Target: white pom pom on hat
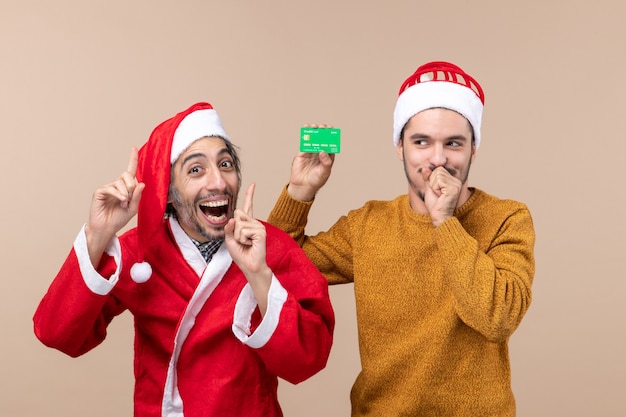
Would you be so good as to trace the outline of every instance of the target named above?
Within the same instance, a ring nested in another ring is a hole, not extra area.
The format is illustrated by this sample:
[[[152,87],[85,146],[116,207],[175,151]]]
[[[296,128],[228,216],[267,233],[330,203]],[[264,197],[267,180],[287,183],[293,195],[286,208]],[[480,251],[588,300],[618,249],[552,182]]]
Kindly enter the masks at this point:
[[[152,269],[151,265],[147,262],[144,261],[140,263],[135,263],[131,268],[130,273],[131,277],[135,282],[139,283],[143,283],[147,281],[151,277],[152,273]]]
[[[393,136],[393,143],[397,147],[403,129],[407,122],[416,114],[424,110],[435,108],[446,108],[457,112],[465,117],[471,124],[474,134],[475,146],[479,147],[481,139],[481,133],[482,113],[485,99],[483,89],[476,80],[456,65],[443,61],[433,61],[421,66],[410,76],[404,82],[399,90],[399,94],[394,111]]]
[[[152,132],[148,141],[143,145],[139,151],[137,172],[136,176],[138,181],[145,184],[137,215],[137,262],[131,267],[130,276],[136,283],[143,283],[150,279],[152,272],[152,266],[144,259],[147,246],[164,221],[170,182],[170,174],[171,166],[177,159],[192,143],[201,138],[215,136],[228,140],[220,119],[210,103],[201,102],[193,105],[158,125]]]

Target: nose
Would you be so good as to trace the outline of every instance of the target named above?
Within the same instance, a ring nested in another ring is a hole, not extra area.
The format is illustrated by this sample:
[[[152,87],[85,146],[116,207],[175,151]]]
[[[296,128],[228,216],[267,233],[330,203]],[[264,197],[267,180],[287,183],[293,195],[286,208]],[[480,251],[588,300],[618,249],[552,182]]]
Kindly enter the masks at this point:
[[[226,187],[226,182],[223,175],[222,171],[217,167],[206,168],[206,176],[205,174],[206,182],[206,188],[209,190],[214,190],[223,191]]]
[[[432,153],[430,159],[430,164],[436,167],[442,166],[445,166],[447,159],[444,149],[443,145],[440,144],[436,144],[432,149]]]

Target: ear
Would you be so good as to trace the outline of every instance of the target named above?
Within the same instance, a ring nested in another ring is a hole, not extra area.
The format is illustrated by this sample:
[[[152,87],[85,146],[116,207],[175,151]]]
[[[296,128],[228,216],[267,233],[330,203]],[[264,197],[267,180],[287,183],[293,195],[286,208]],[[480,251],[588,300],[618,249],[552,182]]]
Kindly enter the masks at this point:
[[[473,163],[476,157],[477,149],[475,143],[472,143],[471,153],[471,157],[470,162]]]
[[[170,181],[170,184],[168,186],[168,191],[166,201],[166,205],[173,203],[172,191],[172,184]]]
[[[172,191],[173,185],[175,182],[177,174],[175,169],[177,165],[175,164],[179,162],[177,159],[176,163],[171,165],[170,168],[170,180],[168,184],[168,190],[167,195],[166,204],[171,204],[174,200],[172,196]]]
[[[403,149],[403,138],[400,138],[400,139],[397,146],[396,147],[397,154],[400,161],[402,161],[404,160]]]

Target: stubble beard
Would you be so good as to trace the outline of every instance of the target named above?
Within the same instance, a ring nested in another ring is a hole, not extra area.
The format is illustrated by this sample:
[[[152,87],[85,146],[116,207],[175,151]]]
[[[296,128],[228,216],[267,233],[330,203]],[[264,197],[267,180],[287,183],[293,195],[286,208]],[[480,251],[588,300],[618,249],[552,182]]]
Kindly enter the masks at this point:
[[[415,192],[419,198],[423,201],[425,201],[425,192],[419,189],[413,180],[412,180],[408,170],[406,162],[406,158],[403,158],[403,166],[406,177],[409,185]],[[462,175],[461,180],[462,184],[466,184],[468,179],[471,166],[471,155],[468,162],[466,171]],[[456,176],[458,170],[449,167],[443,166],[444,169],[453,176]],[[419,168],[417,172],[420,176],[423,168]],[[431,171],[437,167],[432,166],[428,166]]]
[[[170,193],[171,203],[174,209],[175,215],[179,222],[188,225],[196,232],[208,241],[225,239],[224,227],[217,227],[213,230],[209,230],[201,224],[196,214],[196,208],[199,201],[206,198],[206,196],[197,196],[193,202],[184,201],[178,191],[175,187],[170,187]],[[229,208],[228,218],[232,218],[234,209],[232,210]],[[231,198],[231,202],[234,202],[233,196],[227,193]]]

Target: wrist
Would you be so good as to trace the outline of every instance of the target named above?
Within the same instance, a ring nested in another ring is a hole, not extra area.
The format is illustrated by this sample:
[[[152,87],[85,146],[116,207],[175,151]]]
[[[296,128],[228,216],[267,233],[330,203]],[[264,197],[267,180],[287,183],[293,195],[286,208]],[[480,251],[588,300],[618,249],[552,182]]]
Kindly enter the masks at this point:
[[[287,185],[287,191],[291,198],[301,201],[306,202],[310,202],[315,198],[316,190],[313,190],[311,187],[294,185],[292,182]]]
[[[84,228],[85,237],[88,249],[94,252],[103,252],[106,248],[115,235],[106,232],[100,231],[96,231],[87,223]]]
[[[450,215],[448,216],[443,216],[439,218],[435,218],[431,217],[431,220],[434,227],[438,227],[452,217],[454,216]]]

